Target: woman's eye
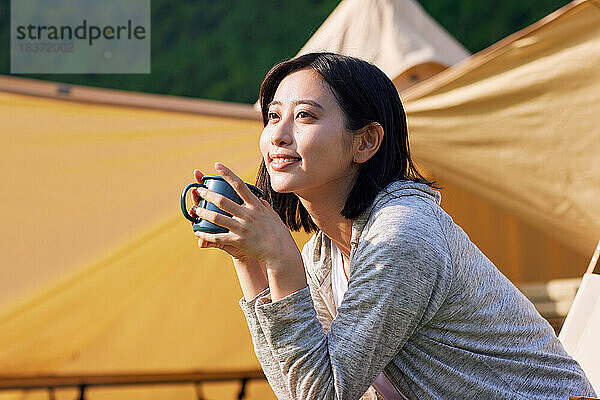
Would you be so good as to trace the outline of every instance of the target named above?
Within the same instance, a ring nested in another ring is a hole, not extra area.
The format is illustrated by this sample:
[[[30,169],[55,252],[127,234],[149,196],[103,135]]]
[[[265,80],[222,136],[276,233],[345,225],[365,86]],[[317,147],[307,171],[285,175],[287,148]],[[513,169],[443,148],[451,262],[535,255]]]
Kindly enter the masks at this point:
[[[301,111],[296,115],[300,118],[311,118],[312,116],[308,113],[304,111]]]
[[[270,120],[279,118],[277,114],[273,112],[269,112],[268,115],[268,119]]]

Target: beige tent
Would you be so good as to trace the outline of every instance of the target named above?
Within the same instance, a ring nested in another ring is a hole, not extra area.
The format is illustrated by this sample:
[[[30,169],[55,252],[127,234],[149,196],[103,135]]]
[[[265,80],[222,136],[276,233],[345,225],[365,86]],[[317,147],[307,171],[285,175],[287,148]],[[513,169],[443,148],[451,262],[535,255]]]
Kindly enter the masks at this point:
[[[3,200],[1,233],[4,244],[0,280],[0,375],[102,374],[100,373],[251,369],[257,368],[245,324],[236,303],[240,293],[228,258],[218,250],[197,250],[193,235],[177,209],[180,189],[191,180],[193,167],[210,172],[216,159],[230,166],[248,181],[252,181],[259,161],[257,138],[262,126],[249,106],[235,105],[67,86],[6,77],[0,80],[0,104]],[[600,17],[597,0],[575,2],[550,17],[402,94],[408,111],[413,149],[419,162],[448,188],[442,194],[442,203],[500,269],[517,282],[581,276],[600,233],[598,191],[600,187],[598,99],[599,94]],[[89,389],[87,398],[191,398],[196,394],[193,385],[134,388]],[[205,385],[207,398],[233,398],[238,391],[238,384]],[[23,399],[48,398],[43,391],[0,393],[0,398]],[[268,389],[263,382],[250,382],[247,398],[268,398]],[[74,398],[73,391],[56,391],[56,398]]]
[[[359,57],[375,64],[391,77],[400,89],[411,86],[468,57],[470,53],[438,24],[434,19],[430,17],[416,0],[344,0],[336,8],[300,51],[299,55],[316,51],[330,51]]]

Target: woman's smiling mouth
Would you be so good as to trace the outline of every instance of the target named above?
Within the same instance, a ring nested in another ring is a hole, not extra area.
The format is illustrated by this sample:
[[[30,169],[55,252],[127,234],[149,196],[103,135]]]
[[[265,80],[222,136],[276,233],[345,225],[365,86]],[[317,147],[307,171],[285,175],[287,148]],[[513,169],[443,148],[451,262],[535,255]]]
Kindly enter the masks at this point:
[[[278,154],[274,154],[270,156],[271,159],[270,164],[271,168],[277,171],[282,170],[292,165],[301,160],[301,158]]]

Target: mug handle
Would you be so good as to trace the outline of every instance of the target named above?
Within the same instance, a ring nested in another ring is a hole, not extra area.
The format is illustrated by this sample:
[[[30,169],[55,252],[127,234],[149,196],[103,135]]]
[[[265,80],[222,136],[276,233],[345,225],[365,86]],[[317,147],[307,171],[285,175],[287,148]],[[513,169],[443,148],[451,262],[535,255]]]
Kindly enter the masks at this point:
[[[199,183],[191,183],[186,186],[183,191],[181,197],[181,210],[185,218],[186,218],[192,222],[197,223],[201,222],[203,220],[200,218],[196,217],[192,217],[188,212],[186,206],[186,195],[189,190],[190,189],[194,187],[200,187],[207,188],[206,185]]]

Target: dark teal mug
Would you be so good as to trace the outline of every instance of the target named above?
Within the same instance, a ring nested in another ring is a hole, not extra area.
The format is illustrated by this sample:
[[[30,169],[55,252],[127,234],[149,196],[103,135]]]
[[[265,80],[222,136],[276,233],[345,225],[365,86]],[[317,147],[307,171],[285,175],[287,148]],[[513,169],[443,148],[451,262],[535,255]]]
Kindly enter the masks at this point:
[[[211,233],[225,233],[229,232],[227,229],[200,218],[191,216],[188,212],[186,204],[186,196],[188,191],[192,188],[203,187],[224,196],[241,205],[243,201],[238,195],[231,185],[220,176],[212,175],[206,175],[202,177],[202,183],[191,183],[185,187],[181,195],[181,209],[184,216],[193,223],[193,230]],[[212,203],[202,199],[197,206],[231,217],[232,215],[220,209]],[[264,194],[261,190],[254,186],[246,183],[251,192],[256,196],[260,198],[264,198]]]

